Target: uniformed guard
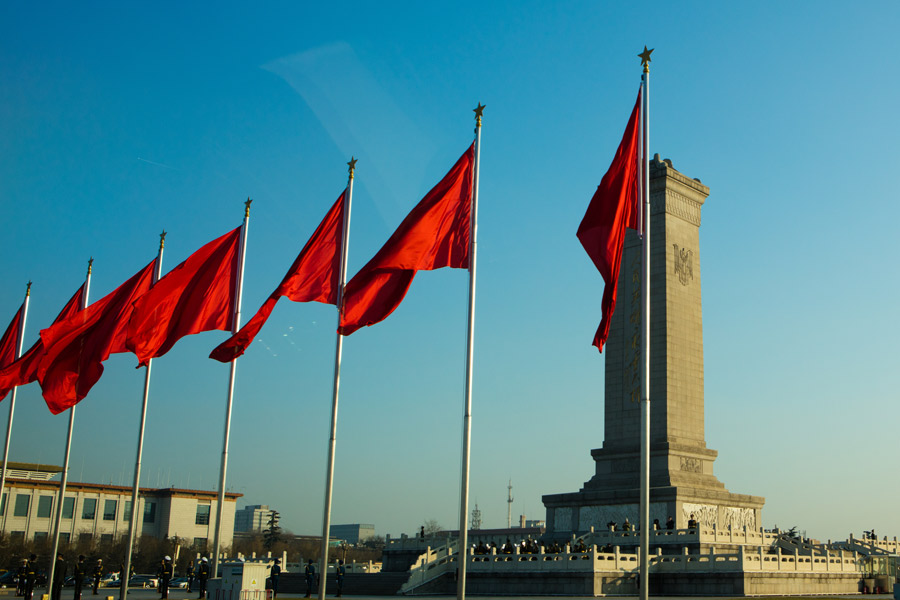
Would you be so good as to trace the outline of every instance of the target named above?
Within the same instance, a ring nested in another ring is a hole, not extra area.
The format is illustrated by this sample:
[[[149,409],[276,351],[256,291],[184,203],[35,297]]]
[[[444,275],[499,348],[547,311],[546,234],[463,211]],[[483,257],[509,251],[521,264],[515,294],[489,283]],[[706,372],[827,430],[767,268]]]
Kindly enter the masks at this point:
[[[166,555],[163,560],[160,571],[159,589],[161,596],[160,595],[161,600],[168,598],[168,594],[169,584],[173,575],[173,568],[171,556]]]
[[[344,579],[346,572],[343,559],[339,559],[338,566],[336,571],[337,585],[337,592],[336,596],[341,598],[343,587]]]
[[[20,565],[17,570],[17,585],[16,596],[24,596],[26,583],[27,566],[28,562],[27,558],[23,558]]]
[[[92,586],[92,595],[98,595],[98,590],[100,582],[102,577],[103,571],[102,559],[97,559],[96,565],[93,569],[92,574],[93,585]]]
[[[51,600],[61,600],[61,592],[66,575],[67,566],[62,553],[58,553],[56,560],[51,591]]]
[[[86,568],[84,564],[85,559],[84,555],[79,555],[78,560],[74,568],[74,584],[75,588],[74,595],[74,600],[81,600],[81,596],[83,584],[86,573]]]
[[[272,595],[273,600],[277,597],[278,586],[279,578],[281,571],[280,563],[280,559],[275,559],[273,566],[271,567],[270,574],[271,586],[273,594]]]
[[[35,554],[31,554],[26,565],[26,578],[23,596],[24,596],[25,600],[32,600],[36,578],[37,566],[37,558]]]
[[[188,565],[186,575],[188,579],[188,592],[191,592],[194,580],[194,564],[192,560]]]
[[[314,564],[312,559],[308,559],[308,563],[305,568],[305,576],[307,588],[306,598],[310,598],[315,587],[315,583],[316,573]]]
[[[207,557],[203,557],[197,569],[197,575],[199,587],[199,594],[198,599],[203,599],[206,595],[206,590],[207,582],[210,573],[208,561]]]

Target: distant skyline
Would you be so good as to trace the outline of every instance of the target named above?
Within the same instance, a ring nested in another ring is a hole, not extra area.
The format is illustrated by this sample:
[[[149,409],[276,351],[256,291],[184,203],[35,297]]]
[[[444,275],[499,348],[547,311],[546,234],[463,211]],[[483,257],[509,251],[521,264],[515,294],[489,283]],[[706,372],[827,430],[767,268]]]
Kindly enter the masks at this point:
[[[650,149],[711,189],[701,217],[699,261],[703,284],[706,444],[719,452],[715,474],[731,492],[764,496],[763,526],[796,527],[824,541],[875,528],[879,535],[900,536],[900,516],[894,507],[900,484],[891,474],[900,416],[896,361],[899,236],[890,229],[900,218],[893,162],[900,126],[893,107],[900,105],[900,6],[893,2],[683,3],[524,2],[267,3],[253,8],[237,4],[129,5],[114,2],[5,4],[0,9],[0,205],[3,209],[0,326],[5,327],[21,303],[27,281],[34,281],[25,344],[30,345],[83,280],[88,258],[95,257],[91,301],[111,291],[155,256],[159,231],[167,230],[164,274],[203,244],[240,224],[245,198],[252,197],[242,318],[248,319],[271,292],[346,183],[346,161],[357,157],[348,275],[359,270],[472,141],[473,107],[485,103],[481,171],[470,509],[479,504],[485,529],[506,526],[508,479],[514,486],[513,518],[544,519],[541,495],[578,490],[594,473],[590,450],[603,444],[603,357],[592,346],[603,283],[574,234],[618,144],[640,83],[640,50],[651,47]],[[401,307],[385,321],[345,338],[332,523],[374,523],[378,534],[414,533],[428,518],[457,529],[463,401],[467,274],[459,269],[419,273]],[[321,534],[336,322],[335,307],[282,300],[237,369],[227,489],[244,494],[239,503],[271,505],[293,533]],[[185,338],[153,366],[141,485],[216,489],[221,452],[228,367],[206,357],[227,335],[215,331]],[[110,357],[103,377],[76,410],[70,480],[130,485],[144,375],[133,354]],[[9,460],[62,464],[67,418],[49,414],[36,383],[19,389]],[[9,400],[0,404],[0,429],[5,431]]]

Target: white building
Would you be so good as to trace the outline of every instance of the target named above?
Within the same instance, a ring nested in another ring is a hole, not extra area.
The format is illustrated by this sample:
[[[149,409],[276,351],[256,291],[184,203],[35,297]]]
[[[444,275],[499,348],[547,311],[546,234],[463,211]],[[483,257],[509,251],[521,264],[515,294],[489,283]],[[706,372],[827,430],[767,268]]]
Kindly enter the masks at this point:
[[[217,500],[217,492],[209,491],[168,488],[158,489],[140,488],[138,509],[143,516],[138,534],[162,538],[181,538],[201,550],[214,540]],[[131,517],[132,487],[71,482],[67,482],[60,529],[60,539],[63,544],[78,539],[90,539],[94,541],[110,541],[127,534]],[[53,509],[58,497],[60,482],[16,477],[15,466],[10,463],[10,471],[0,503],[0,530],[11,537],[38,540],[49,537],[52,531]],[[243,494],[225,493],[221,547],[232,545],[236,499]]]
[[[268,528],[268,524],[274,512],[268,505],[249,505],[244,508],[236,511],[234,521],[234,532],[246,533],[253,532],[258,533]]]

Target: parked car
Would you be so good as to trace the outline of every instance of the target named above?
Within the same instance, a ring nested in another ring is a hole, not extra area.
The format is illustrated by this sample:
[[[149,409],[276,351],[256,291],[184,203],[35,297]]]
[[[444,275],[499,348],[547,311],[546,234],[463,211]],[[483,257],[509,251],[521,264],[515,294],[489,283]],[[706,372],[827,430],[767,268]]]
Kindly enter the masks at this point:
[[[15,588],[17,585],[17,577],[15,571],[5,571],[0,577],[0,588],[6,588],[11,587]]]
[[[169,588],[183,589],[188,590],[189,579],[186,577],[178,577],[170,580],[169,584]]]
[[[154,576],[145,574],[137,574],[130,578],[128,583],[129,587],[156,588],[158,587],[158,578]]]

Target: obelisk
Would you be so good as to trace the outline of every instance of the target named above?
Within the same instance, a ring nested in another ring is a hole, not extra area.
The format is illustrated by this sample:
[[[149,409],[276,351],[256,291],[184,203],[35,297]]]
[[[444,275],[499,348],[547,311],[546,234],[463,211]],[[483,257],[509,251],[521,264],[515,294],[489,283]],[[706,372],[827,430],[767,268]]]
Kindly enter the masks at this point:
[[[699,236],[701,209],[709,193],[709,187],[676,171],[669,160],[660,160],[658,154],[650,163],[651,229],[650,371],[651,425],[650,454],[650,517],[663,523],[672,515],[678,528],[684,528],[691,515],[704,526],[758,528],[764,498],[730,493],[712,473],[717,452],[706,447],[704,424],[704,376]],[[640,240],[636,232],[628,230],[618,284],[618,299],[605,349],[605,394],[604,441],[602,447],[591,451],[595,464],[595,475],[577,492],[547,495],[542,499],[547,510],[547,532],[552,535],[568,535],[606,526],[609,521],[638,523],[640,435]]]

